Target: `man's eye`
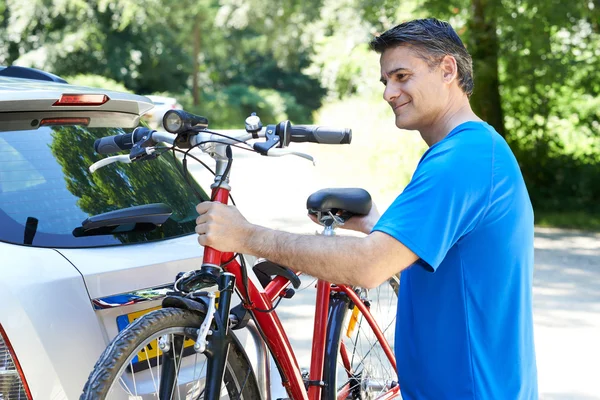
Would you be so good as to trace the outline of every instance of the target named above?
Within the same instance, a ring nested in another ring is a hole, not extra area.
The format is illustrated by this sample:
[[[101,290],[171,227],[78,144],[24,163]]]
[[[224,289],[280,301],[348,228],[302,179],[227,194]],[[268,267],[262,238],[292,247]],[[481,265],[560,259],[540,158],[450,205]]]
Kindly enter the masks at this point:
[[[396,74],[396,78],[399,80],[401,80],[406,79],[404,78],[408,75],[406,74]]]

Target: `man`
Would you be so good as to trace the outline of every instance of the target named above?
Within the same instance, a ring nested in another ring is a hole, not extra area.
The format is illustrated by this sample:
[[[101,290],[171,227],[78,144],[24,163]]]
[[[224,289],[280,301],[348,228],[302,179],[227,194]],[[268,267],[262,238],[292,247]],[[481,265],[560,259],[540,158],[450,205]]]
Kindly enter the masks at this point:
[[[473,113],[469,101],[473,88],[471,57],[450,24],[433,19],[409,21],[393,28],[373,40],[370,46],[380,54],[381,82],[385,85],[384,98],[392,107],[397,128],[418,130],[429,147],[423,156],[410,183],[380,218],[375,207],[366,217],[351,219],[345,227],[365,232],[365,238],[305,236],[276,231],[250,224],[234,207],[208,203],[198,205],[197,231],[200,244],[221,250],[253,254],[333,282],[375,287],[397,272],[402,271],[395,342],[400,386],[404,400],[419,399],[537,399],[537,382],[532,319],[533,225],[532,207],[517,162],[503,138]]]

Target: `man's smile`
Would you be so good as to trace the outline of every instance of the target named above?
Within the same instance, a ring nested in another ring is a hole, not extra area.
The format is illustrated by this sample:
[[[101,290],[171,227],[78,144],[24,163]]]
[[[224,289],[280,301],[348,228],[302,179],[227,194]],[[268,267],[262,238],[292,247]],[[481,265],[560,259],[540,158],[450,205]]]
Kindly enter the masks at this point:
[[[396,112],[404,106],[410,103],[410,101],[407,102],[392,106],[394,112]]]

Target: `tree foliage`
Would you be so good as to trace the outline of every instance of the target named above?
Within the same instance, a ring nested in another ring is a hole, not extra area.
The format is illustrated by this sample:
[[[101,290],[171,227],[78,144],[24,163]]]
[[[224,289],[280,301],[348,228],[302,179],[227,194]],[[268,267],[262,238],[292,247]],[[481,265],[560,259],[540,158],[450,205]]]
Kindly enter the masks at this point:
[[[600,198],[600,76],[597,71],[600,61],[600,5],[598,1],[568,2],[557,0],[461,0],[450,3],[439,0],[424,0],[423,7],[434,15],[450,20],[460,33],[474,56],[475,88],[472,105],[484,116],[490,115],[477,107],[486,103],[480,100],[495,97],[486,80],[495,69],[498,75],[497,84],[501,101],[497,109],[506,128],[506,136],[518,158],[535,207],[542,210],[586,209],[590,211],[600,211],[596,199]],[[497,66],[479,52],[493,47],[489,40],[497,42]],[[491,31],[483,32],[476,28],[480,18],[485,18]],[[481,4],[485,5],[482,16],[475,14]]]
[[[325,92],[317,78],[304,74],[302,70],[310,65],[311,47],[306,31],[308,24],[319,16],[320,1],[285,0],[275,7],[269,2],[256,1],[210,0],[173,2],[166,0],[88,0],[34,0],[27,2],[0,0],[0,33],[4,39],[0,46],[0,63],[32,66],[64,76],[83,74],[99,75],[121,83],[129,90],[138,93],[168,92],[177,95],[185,94],[194,97],[195,91],[201,91],[208,101],[219,97],[222,92],[239,92],[240,87],[248,87],[247,97],[253,96],[251,87],[279,91],[285,104],[286,115],[298,122],[309,122],[313,111],[319,108]],[[199,89],[192,90],[192,81],[197,82]],[[204,102],[199,108],[214,108]]]
[[[333,2],[318,0],[99,0],[0,0],[0,64],[16,64],[36,67],[65,76],[96,75],[141,94],[158,92],[175,95],[190,110],[204,115],[221,127],[239,126],[249,111],[259,111],[265,122],[289,117],[295,123],[307,123],[326,98],[343,98],[371,91],[378,78],[378,68],[366,45],[373,36],[409,18],[433,16],[451,21],[474,57],[475,91],[471,102],[478,113],[504,134],[518,157],[536,208],[598,208],[594,200],[600,197],[600,85],[600,0],[573,1],[551,0],[401,0],[340,0]]]

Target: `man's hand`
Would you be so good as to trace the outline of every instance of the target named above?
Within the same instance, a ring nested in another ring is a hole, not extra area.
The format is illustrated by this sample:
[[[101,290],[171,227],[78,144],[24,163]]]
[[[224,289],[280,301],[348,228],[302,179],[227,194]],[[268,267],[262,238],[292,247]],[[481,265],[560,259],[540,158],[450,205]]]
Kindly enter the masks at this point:
[[[196,219],[196,232],[199,236],[197,241],[203,246],[208,246],[223,252],[243,252],[244,245],[252,230],[253,225],[246,220],[236,207],[215,202],[210,202],[206,201],[201,203],[196,206],[196,210],[200,216]]]
[[[356,231],[364,233],[368,235],[379,219],[380,218],[380,214],[375,204],[372,202],[372,206],[368,214],[363,216],[354,216],[347,220],[340,228],[350,230]],[[318,224],[317,217],[311,214],[308,214],[309,218],[314,222]]]

